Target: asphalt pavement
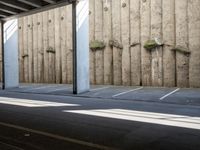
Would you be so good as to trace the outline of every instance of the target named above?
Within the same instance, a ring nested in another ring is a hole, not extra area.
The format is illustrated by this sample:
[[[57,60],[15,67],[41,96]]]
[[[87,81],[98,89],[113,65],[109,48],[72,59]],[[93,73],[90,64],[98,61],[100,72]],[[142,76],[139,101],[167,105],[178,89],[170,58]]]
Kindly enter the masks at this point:
[[[134,101],[119,99],[91,97],[52,95],[47,93],[45,94],[15,92],[11,91],[0,91],[0,150],[85,150],[97,150],[101,149],[108,150],[200,150],[200,106],[195,104],[196,103],[188,105],[180,103],[164,103],[153,101]],[[115,95],[118,93],[112,93]]]

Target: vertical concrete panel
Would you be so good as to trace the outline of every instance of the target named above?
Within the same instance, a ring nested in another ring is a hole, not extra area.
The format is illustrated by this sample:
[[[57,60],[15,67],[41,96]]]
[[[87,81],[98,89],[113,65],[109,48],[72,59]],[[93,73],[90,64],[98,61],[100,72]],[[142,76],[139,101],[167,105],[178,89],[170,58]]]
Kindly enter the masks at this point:
[[[130,46],[131,64],[131,85],[137,86],[141,84],[141,49],[140,32],[141,21],[140,18],[140,0],[130,0],[130,43],[131,41]]]
[[[54,24],[55,28],[55,70],[56,82],[57,84],[61,83],[61,60],[60,62],[61,58],[61,42],[60,38],[61,30],[60,31],[61,27],[60,29],[61,22],[60,24],[61,20],[60,13],[60,8],[56,8],[58,9],[54,9],[55,16],[55,20]]]
[[[121,0],[121,18],[121,29],[122,43],[123,47],[122,54],[122,81],[123,85],[130,85],[131,70],[130,67],[130,35],[129,37],[130,29],[130,1],[128,0]]]
[[[188,10],[187,12],[188,6],[188,0],[176,0],[175,3],[176,13],[175,11],[176,17],[176,46],[184,49],[188,49]],[[176,54],[176,64],[177,86],[180,87],[188,87],[189,85],[189,55],[187,54],[185,54],[179,51],[177,51]]]
[[[33,42],[32,40],[33,46],[33,82],[36,83],[38,82],[38,39],[37,41],[38,36],[38,32],[37,27],[38,29],[37,24],[37,14],[34,14],[33,17],[33,30],[32,28],[33,32]]]
[[[90,6],[89,11],[90,16],[89,19],[89,23],[90,33],[89,38],[90,36],[90,41],[94,41],[95,37],[95,0],[89,0],[89,8]],[[91,50],[90,51],[90,82],[91,84],[95,84],[95,52]]]
[[[48,64],[49,57],[47,52],[46,51],[48,48],[48,11],[42,13],[43,17],[43,24],[42,28],[43,38],[43,50],[44,66],[44,83],[48,83],[49,79],[48,72],[49,69]]]
[[[104,42],[106,46],[104,50],[104,84],[112,84],[112,75],[113,77],[112,70],[113,64],[112,53],[113,53],[112,49],[109,44],[109,41],[112,37],[112,18],[111,20],[112,13],[111,4],[111,0],[104,0],[103,3],[103,32],[103,36]]]
[[[199,88],[200,86],[200,12],[199,14],[200,6],[200,1],[198,0],[193,0],[189,2],[188,6],[189,24],[189,48],[191,52],[189,66],[189,75],[190,87],[194,87]]]
[[[61,76],[63,85],[65,83],[67,83],[67,55],[66,51],[67,47],[67,30],[68,32],[67,25],[67,6],[64,7],[62,7],[61,10],[61,26],[60,24],[61,30],[60,28],[61,32],[61,38],[60,36],[61,47],[61,70],[62,74]]]
[[[150,7],[151,1],[149,0],[145,0],[147,1],[141,1],[140,18],[141,16],[141,43],[142,47],[141,52],[141,65],[142,71],[141,69],[142,75],[142,85],[146,86],[150,86],[151,84],[151,53],[142,46],[144,46],[146,41],[150,39],[151,25],[150,27],[151,19],[151,11]]]
[[[112,0],[112,40],[119,44],[119,45],[123,45],[121,43],[121,22],[120,24],[121,18],[121,1],[119,0]],[[118,47],[113,45],[113,81],[114,85],[121,85],[122,83],[122,49]]]
[[[174,51],[170,50],[175,46],[175,8],[175,0],[163,0],[163,22],[162,24],[163,28],[163,40],[165,44],[163,48],[163,82],[164,86],[169,87],[174,87],[175,85],[175,62],[175,55]]]
[[[160,0],[151,0],[151,39],[159,39],[161,42],[162,40],[162,1]],[[152,86],[162,86],[163,84],[163,74],[162,70],[163,66],[162,59],[162,47],[157,47],[151,51],[152,58],[151,63],[151,72],[152,82]]]
[[[18,23],[18,42],[19,40],[18,44],[19,52],[18,58],[19,56],[19,78],[20,82],[23,82],[24,78],[24,72],[23,61],[23,57],[24,53],[22,52],[24,52],[23,41],[23,18],[19,18]]]
[[[49,10],[48,17],[48,47],[46,52],[48,53],[49,58],[48,65],[49,69],[48,71],[49,81],[47,82],[51,83],[55,83],[55,78],[56,80],[55,75],[56,75],[55,70],[55,52],[56,54],[55,45],[55,28],[54,24],[55,20],[53,19],[55,19],[54,14],[54,10]]]
[[[28,20],[27,35],[28,33],[27,37],[28,43],[27,42],[28,46],[28,67],[29,81],[28,79],[29,83],[32,83],[33,81],[33,76],[34,78],[33,71],[33,17],[31,14],[29,17],[28,15]]]
[[[95,10],[98,10],[95,13],[95,40],[102,42],[104,40],[103,37],[103,1],[101,0],[95,0]],[[97,49],[95,52],[95,68],[96,84],[103,84],[104,82],[104,63],[103,65],[104,59],[104,50],[102,49]]]
[[[72,67],[73,65],[72,60],[73,62],[72,58],[73,54],[72,41],[73,43],[72,38],[72,6],[70,5],[68,6],[67,7],[67,30],[66,35],[67,33],[66,38],[66,47],[67,45],[66,51],[67,57],[66,55],[67,61],[67,83],[70,84],[72,83],[73,79],[73,67]]]
[[[37,41],[38,45],[38,65],[37,63],[38,67],[38,82],[40,83],[44,82],[44,58],[43,43],[43,29],[42,31],[43,25],[43,15],[41,14],[37,14],[38,18],[37,16],[38,20],[37,25],[38,35],[37,39],[38,43]]]
[[[28,55],[29,57],[28,52],[28,17],[23,17],[23,48],[24,46],[23,58],[24,74],[24,82],[28,82],[29,78],[29,74],[28,71],[29,73],[28,67],[29,69],[28,64]]]

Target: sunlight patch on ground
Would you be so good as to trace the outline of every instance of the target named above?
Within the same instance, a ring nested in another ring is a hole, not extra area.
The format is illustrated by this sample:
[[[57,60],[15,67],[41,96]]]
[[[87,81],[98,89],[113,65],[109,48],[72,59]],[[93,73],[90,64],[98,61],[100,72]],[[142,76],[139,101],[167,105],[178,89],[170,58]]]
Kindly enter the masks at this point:
[[[6,104],[19,106],[30,107],[54,107],[69,106],[81,106],[77,104],[75,104],[62,103],[56,102],[41,101],[35,100],[24,99],[12,98],[0,97],[0,104]]]
[[[141,111],[137,111],[121,109],[96,109],[94,110],[73,110],[67,111],[69,110],[63,110],[63,112],[73,113],[87,115],[93,116],[110,118],[117,119],[132,121],[134,121],[148,123],[163,125],[178,127],[188,128],[192,129],[196,129],[200,130],[200,117],[196,117],[177,115],[160,113],[156,113]]]

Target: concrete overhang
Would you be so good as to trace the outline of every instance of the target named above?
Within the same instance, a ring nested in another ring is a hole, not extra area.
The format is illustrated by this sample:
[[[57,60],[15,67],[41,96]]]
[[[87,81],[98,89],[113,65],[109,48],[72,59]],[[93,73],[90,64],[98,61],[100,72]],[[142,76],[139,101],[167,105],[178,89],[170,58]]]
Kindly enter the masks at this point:
[[[10,19],[15,19],[20,17],[29,15],[52,9],[54,8],[61,7],[70,4],[77,0],[0,0],[0,20],[5,21],[12,20]]]

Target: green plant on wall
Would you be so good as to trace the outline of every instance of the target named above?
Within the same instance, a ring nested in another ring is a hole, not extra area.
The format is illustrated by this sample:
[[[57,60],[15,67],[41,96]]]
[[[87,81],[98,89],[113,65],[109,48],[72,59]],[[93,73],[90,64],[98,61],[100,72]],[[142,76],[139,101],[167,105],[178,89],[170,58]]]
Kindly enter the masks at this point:
[[[148,50],[152,50],[158,47],[163,46],[163,45],[159,40],[155,38],[154,40],[149,40],[145,42],[144,47],[144,48]]]
[[[114,39],[110,40],[109,39],[109,44],[111,47],[115,47],[121,49],[123,49],[123,45],[118,41]]]
[[[93,40],[95,41],[91,41],[90,44],[90,49],[93,50],[101,50],[105,48],[105,43],[103,41]]]
[[[188,48],[186,48],[181,46],[177,46],[175,47],[171,50],[182,53],[187,55],[191,53]]]

